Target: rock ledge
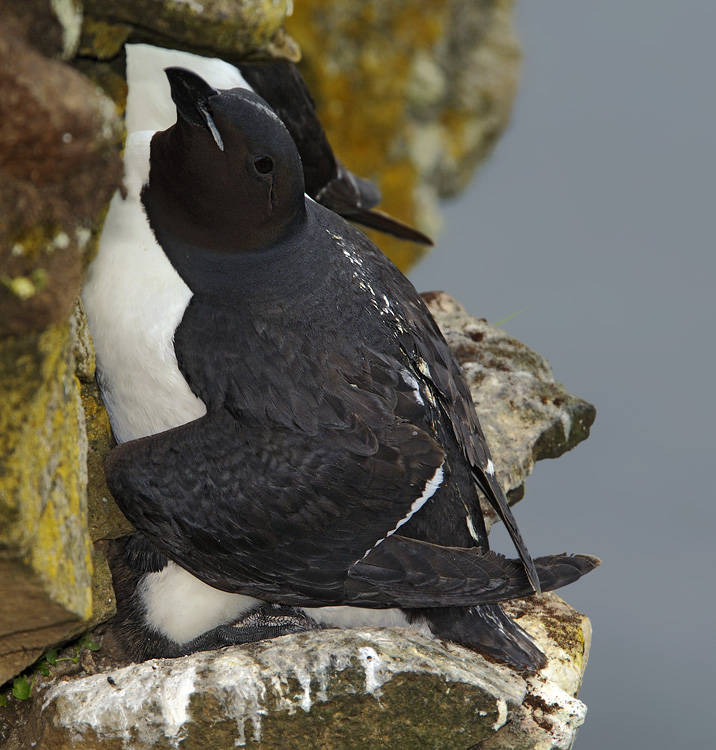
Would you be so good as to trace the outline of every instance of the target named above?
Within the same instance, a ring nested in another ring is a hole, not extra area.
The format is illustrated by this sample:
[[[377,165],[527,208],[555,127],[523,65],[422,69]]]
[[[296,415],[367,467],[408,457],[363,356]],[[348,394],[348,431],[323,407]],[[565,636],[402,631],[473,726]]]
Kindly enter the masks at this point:
[[[552,594],[517,603],[514,614],[548,654],[548,667],[528,678],[463,648],[401,629],[324,630],[175,659],[106,667],[98,674],[81,674],[46,683],[13,722],[14,727],[5,748],[11,750],[33,746],[58,750],[148,750],[209,748],[220,750],[236,747],[350,750],[380,746],[398,750],[413,748],[569,748],[587,710],[576,698],[589,647],[589,622]]]

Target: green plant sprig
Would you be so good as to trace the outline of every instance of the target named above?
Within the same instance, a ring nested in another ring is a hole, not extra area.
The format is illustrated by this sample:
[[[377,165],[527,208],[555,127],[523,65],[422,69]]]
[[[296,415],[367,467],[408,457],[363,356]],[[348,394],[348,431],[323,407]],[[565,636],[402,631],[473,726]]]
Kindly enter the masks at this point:
[[[68,661],[74,664],[79,663],[81,652],[83,648],[93,651],[97,651],[101,648],[93,639],[91,634],[85,634],[75,643],[70,646],[74,651],[74,655],[58,657],[59,649],[55,648],[49,650],[35,663],[31,669],[16,677],[13,681],[11,690],[8,694],[0,693],[0,707],[7,707],[10,695],[19,700],[28,700],[32,695],[32,691],[38,673],[46,677],[50,676],[52,672],[51,668],[64,661]]]

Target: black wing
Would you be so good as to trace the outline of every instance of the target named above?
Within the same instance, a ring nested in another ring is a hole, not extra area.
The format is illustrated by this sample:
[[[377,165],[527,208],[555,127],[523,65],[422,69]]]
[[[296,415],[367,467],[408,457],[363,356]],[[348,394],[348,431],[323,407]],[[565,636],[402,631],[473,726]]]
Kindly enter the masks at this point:
[[[198,420],[170,431],[117,446],[107,457],[107,481],[122,511],[161,551],[191,573],[217,588],[290,604],[321,605],[345,602],[344,582],[350,568],[407,517],[443,463],[443,451],[428,434],[400,414],[409,414],[414,404],[401,396],[400,385],[367,392],[347,383],[335,402],[342,409],[313,432],[281,424],[274,420],[242,420],[224,409],[212,411]],[[387,408],[375,409],[375,400],[385,393],[395,394]],[[372,427],[360,415],[362,401],[369,405],[362,411],[378,415]],[[368,365],[375,372],[384,366],[379,360]]]
[[[535,591],[541,591],[539,576],[502,489],[496,478],[485,436],[479,423],[470,392],[459,365],[428,309],[411,284],[373,244],[364,237],[360,248],[363,257],[369,258],[383,288],[392,290],[394,307],[401,312],[394,322],[396,337],[415,378],[429,390],[445,424],[449,425],[462,452],[470,465],[475,481],[505,524],[524,566],[530,583]]]
[[[348,588],[351,593],[351,586],[362,592],[361,584],[368,584],[381,597],[386,597],[405,607],[439,607],[497,603],[530,595],[533,589],[521,561],[509,559],[494,552],[485,552],[476,547],[468,548],[449,548],[395,535],[385,540],[352,568]],[[553,590],[572,583],[593,570],[600,564],[599,559],[588,555],[564,555],[539,557],[534,561],[544,591]]]
[[[170,431],[120,445],[110,453],[107,463],[108,485],[124,513],[162,552],[205,582],[220,589],[293,605],[314,606],[348,603],[368,607],[440,607],[495,603],[533,593],[521,562],[479,549],[443,547],[393,534],[442,461],[442,453],[428,437],[406,422],[391,430],[390,445],[373,446],[364,425],[354,424],[349,434],[337,435],[317,448],[306,445],[306,436],[280,428],[248,429],[226,413],[212,414]],[[600,561],[587,555],[538,557],[536,565],[544,591],[567,585],[597,567]]]
[[[381,197],[377,187],[373,183],[356,176],[338,162],[338,175],[324,186],[316,197],[317,201],[345,218],[365,226],[402,239],[429,246],[435,244],[428,236],[411,226],[373,207],[380,202]]]
[[[418,298],[413,307],[414,313],[421,317],[428,315],[436,336],[413,336],[409,342],[404,339],[404,346],[414,364],[414,369],[433,384],[436,399],[452,427],[454,433],[472,469],[476,482],[504,523],[524,565],[528,579],[536,592],[541,591],[540,579],[530,554],[520,532],[503,490],[496,477],[488,446],[477,416],[469,389],[457,362],[422,301]]]

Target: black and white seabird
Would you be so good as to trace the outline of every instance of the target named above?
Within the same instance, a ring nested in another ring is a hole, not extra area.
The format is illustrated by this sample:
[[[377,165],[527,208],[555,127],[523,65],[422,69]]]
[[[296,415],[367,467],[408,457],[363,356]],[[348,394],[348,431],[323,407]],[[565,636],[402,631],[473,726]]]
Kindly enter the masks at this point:
[[[125,202],[139,202],[152,230],[126,239],[128,255],[94,266],[83,296],[97,349],[100,383],[119,445],[107,457],[107,481],[118,504],[140,533],[124,547],[122,561],[129,574],[118,586],[118,598],[125,596],[126,645],[135,658],[176,654],[252,640],[310,626],[310,619],[327,624],[421,624],[437,636],[469,646],[525,670],[540,668],[544,656],[498,605],[500,601],[562,586],[595,568],[599,561],[586,555],[530,558],[502,492],[459,365],[412,285],[363,234],[306,196],[298,148],[280,119],[258,96],[245,90],[216,91],[189,70],[167,70],[178,115],[175,126],[127,146],[150,151],[148,174],[127,174]],[[522,560],[510,560],[490,551],[476,488],[481,488],[506,524]],[[117,307],[135,313],[135,327],[117,329]],[[121,288],[111,274],[129,264],[137,274]]]
[[[125,120],[128,133],[144,130],[158,131],[167,129],[175,122],[175,111],[164,71],[166,67],[179,66],[195,72],[215,89],[247,88],[262,97],[283,121],[297,145],[304,167],[305,192],[320,203],[352,221],[394,236],[421,244],[432,245],[432,240],[420,231],[376,209],[381,200],[380,190],[374,183],[355,175],[335,156],[317,116],[314,101],[296,65],[292,62],[279,60],[262,63],[243,62],[233,65],[217,58],[209,58],[184,51],[162,48],[146,44],[126,44],[128,94]]]

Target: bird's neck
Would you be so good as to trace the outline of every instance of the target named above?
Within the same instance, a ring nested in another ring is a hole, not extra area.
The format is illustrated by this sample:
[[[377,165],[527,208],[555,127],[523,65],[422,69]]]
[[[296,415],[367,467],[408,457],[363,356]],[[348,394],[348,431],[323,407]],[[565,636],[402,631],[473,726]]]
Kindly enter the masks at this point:
[[[248,305],[270,307],[274,304],[285,305],[287,300],[297,300],[316,294],[330,274],[330,260],[326,243],[316,239],[311,231],[313,220],[308,212],[291,234],[267,248],[255,251],[223,252],[175,239],[161,238],[160,243],[164,248],[171,247],[167,255],[173,266],[191,290],[197,302],[206,302],[214,306],[244,308]]]

